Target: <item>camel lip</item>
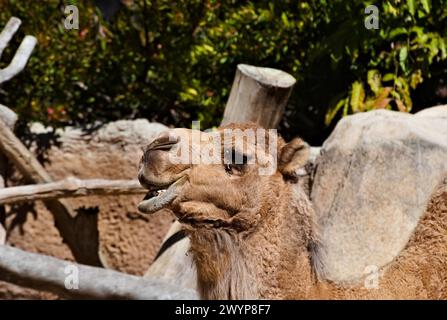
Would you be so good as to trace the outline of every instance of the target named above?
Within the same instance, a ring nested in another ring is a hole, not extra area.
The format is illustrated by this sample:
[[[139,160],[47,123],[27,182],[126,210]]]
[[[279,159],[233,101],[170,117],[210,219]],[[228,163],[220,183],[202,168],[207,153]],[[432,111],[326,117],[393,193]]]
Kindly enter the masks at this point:
[[[145,213],[152,213],[162,209],[167,206],[171,204],[177,196],[180,188],[184,183],[186,178],[181,176],[180,178],[167,184],[152,185],[154,186],[148,189],[149,191],[144,198],[138,205],[138,211]]]
[[[160,189],[156,190],[151,190],[144,196],[143,201],[148,200],[155,197],[159,195],[158,191],[162,191],[163,192],[167,190],[165,189]]]
[[[143,182],[140,182],[140,185],[148,191],[145,196],[143,200],[147,200],[151,198],[152,197],[156,196],[159,191],[164,191],[169,188],[172,184],[176,183],[180,178],[167,183],[163,183],[151,181],[144,179]]]
[[[175,181],[173,183],[162,185],[149,185],[144,187],[148,190],[148,191],[143,200],[147,200],[155,196],[157,196],[157,193],[159,193],[159,191],[166,191],[166,189],[168,189],[170,185],[172,185]]]

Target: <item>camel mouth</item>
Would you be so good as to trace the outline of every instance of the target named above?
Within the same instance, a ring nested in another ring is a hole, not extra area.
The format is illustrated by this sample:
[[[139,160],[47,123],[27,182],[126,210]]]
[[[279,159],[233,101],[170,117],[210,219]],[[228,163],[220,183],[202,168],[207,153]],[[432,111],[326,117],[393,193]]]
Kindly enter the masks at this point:
[[[184,176],[168,184],[162,185],[151,185],[148,192],[142,201],[138,204],[138,210],[143,213],[150,214],[160,210],[166,207],[173,202],[179,193],[181,188],[186,181],[186,177]]]

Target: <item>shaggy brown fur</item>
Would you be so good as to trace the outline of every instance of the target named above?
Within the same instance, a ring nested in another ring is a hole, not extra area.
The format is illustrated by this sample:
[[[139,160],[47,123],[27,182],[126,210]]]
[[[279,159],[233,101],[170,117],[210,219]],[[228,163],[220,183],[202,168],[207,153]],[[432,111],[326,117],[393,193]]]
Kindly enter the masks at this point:
[[[168,160],[169,148],[157,148],[157,145],[165,145],[166,136],[149,145],[142,160],[139,179],[149,189],[156,185],[168,185],[186,176],[186,182],[173,202],[168,205],[185,226],[191,240],[191,251],[197,269],[200,294],[203,299],[237,299],[256,298],[279,299],[329,299],[428,298],[447,299],[447,186],[441,188],[428,207],[427,212],[406,248],[395,261],[381,270],[377,289],[366,289],[363,284],[349,287],[315,278],[312,265],[312,249],[318,242],[317,228],[313,224],[313,209],[308,197],[295,182],[297,170],[305,164],[308,154],[308,146],[299,138],[286,145],[278,136],[278,168],[273,175],[258,175],[259,163],[229,166],[223,164],[194,164],[170,165]],[[180,139],[189,139],[191,130],[180,130],[173,133]],[[200,144],[209,143],[208,135],[203,134]],[[254,128],[251,124],[236,128]],[[248,147],[247,157],[254,156]]]

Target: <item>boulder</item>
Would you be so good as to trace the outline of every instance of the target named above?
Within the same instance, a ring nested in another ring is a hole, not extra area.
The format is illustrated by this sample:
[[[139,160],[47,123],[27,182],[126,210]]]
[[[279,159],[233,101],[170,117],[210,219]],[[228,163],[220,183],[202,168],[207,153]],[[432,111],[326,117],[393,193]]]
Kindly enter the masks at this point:
[[[315,220],[320,236],[320,243],[316,245],[313,255],[319,277],[339,283],[356,283],[365,276],[372,266],[380,268],[391,262],[406,245],[420,219],[435,188],[442,180],[447,169],[447,107],[443,106],[429,109],[414,115],[385,110],[372,111],[347,117],[340,121],[331,135],[324,143],[320,155],[317,159],[311,197],[315,210]]]
[[[6,232],[2,225],[0,223],[0,245],[4,245],[6,241]]]

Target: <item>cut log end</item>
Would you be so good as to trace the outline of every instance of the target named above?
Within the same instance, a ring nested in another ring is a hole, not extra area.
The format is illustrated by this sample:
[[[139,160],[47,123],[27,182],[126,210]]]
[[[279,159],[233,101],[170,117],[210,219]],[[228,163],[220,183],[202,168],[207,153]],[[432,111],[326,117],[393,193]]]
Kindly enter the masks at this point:
[[[248,77],[252,78],[262,84],[269,86],[277,87],[282,88],[289,88],[293,86],[296,82],[295,78],[289,74],[281,70],[271,68],[259,67],[249,65],[245,64],[239,64],[237,67],[242,73]]]
[[[291,92],[296,81],[294,77],[283,71],[270,68],[257,67],[248,65],[240,64],[237,69],[235,78],[225,110],[222,126],[230,123],[253,122],[264,128],[273,128],[277,127],[281,119]]]

